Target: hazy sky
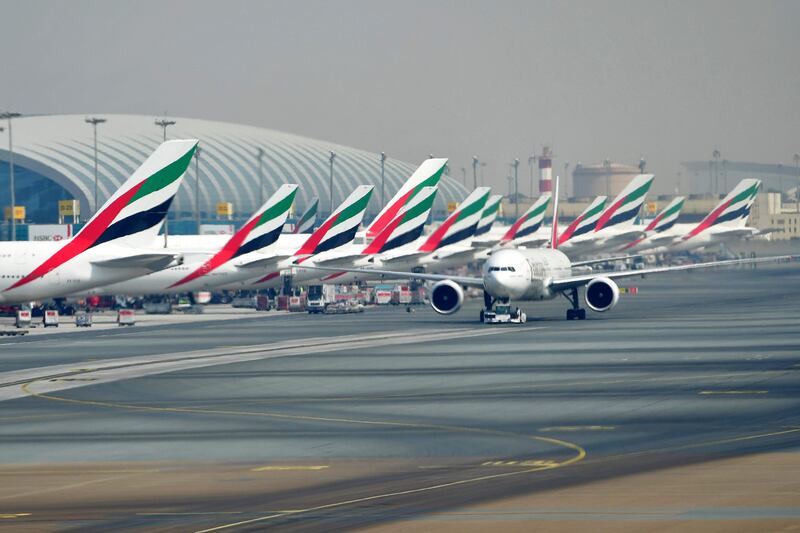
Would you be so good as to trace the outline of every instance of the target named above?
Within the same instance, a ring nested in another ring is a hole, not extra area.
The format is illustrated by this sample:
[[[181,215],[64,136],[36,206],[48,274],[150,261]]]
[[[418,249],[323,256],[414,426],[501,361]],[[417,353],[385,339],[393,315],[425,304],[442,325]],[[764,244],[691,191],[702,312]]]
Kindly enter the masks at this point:
[[[0,107],[30,113],[160,113],[253,124],[374,150],[414,163],[431,154],[450,157],[453,176],[459,177],[474,153],[487,162],[486,179],[505,193],[508,164],[515,156],[521,159],[521,176],[528,177],[527,156],[546,142],[554,147],[557,169],[566,162],[600,163],[604,157],[634,164],[643,155],[657,176],[655,192],[672,191],[682,159],[708,159],[716,144],[726,159],[788,163],[800,149],[800,2],[610,1],[563,2],[371,1],[62,1],[0,0]]]

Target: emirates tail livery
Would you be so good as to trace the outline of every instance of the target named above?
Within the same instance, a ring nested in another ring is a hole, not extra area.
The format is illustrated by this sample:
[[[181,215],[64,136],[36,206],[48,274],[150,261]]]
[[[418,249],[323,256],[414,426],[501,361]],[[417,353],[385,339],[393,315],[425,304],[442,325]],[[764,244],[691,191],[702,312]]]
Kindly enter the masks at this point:
[[[536,200],[514,223],[506,232],[501,239],[501,243],[505,245],[511,244],[516,245],[538,246],[546,243],[551,239],[548,231],[540,232],[544,219],[546,210],[551,199],[551,195],[543,195]]]
[[[310,235],[302,235],[284,234],[278,241],[275,252],[275,259],[264,265],[268,273],[253,277],[241,282],[215,285],[217,288],[232,289],[263,289],[279,286],[281,271],[291,268],[295,263],[301,263],[314,255],[340,247],[352,241],[363,219],[373,190],[372,186],[363,185],[356,188],[340,206]]]
[[[634,224],[655,176],[651,174],[640,174],[633,178],[612,202],[600,215],[591,231],[583,235],[563,234],[558,238],[558,248],[571,257],[600,252],[605,250],[614,249],[642,236],[642,228],[637,228]]]
[[[0,244],[0,303],[19,303],[61,296],[139,276],[163,269],[181,261],[181,255],[160,247],[157,239],[159,231],[194,153],[197,140],[174,140],[164,142],[156,150],[97,212],[73,238],[59,242],[11,242]]]
[[[620,252],[625,252],[630,253],[645,250],[669,243],[673,241],[675,234],[670,231],[675,225],[685,201],[684,197],[680,196],[675,198],[662,209],[662,210],[644,229],[645,234],[635,239],[619,249]]]
[[[91,292],[98,294],[156,294],[179,293],[209,289],[224,283],[229,283],[249,279],[258,274],[265,264],[276,260],[276,255],[270,251],[273,244],[278,241],[294,200],[298,185],[282,185],[266,202],[222,247],[212,252],[198,252],[188,248],[177,248],[183,255],[185,263],[152,274],[116,283]]]
[[[315,197],[311,202],[304,212],[296,222],[292,233],[299,234],[310,233],[313,229],[316,222],[319,202],[319,197]]]

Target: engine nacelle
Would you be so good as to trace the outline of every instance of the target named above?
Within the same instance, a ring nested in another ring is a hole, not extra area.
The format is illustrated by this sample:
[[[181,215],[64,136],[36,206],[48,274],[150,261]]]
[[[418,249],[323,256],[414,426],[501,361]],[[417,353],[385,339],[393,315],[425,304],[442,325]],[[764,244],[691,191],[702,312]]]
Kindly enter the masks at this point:
[[[604,277],[596,277],[587,284],[585,291],[585,301],[588,307],[594,311],[599,312],[603,312],[612,308],[617,304],[619,297],[619,289],[616,283],[611,279]]]
[[[458,311],[462,306],[464,299],[464,292],[460,285],[450,280],[438,281],[431,289],[430,298],[430,303],[435,312],[444,315],[452,314]]]

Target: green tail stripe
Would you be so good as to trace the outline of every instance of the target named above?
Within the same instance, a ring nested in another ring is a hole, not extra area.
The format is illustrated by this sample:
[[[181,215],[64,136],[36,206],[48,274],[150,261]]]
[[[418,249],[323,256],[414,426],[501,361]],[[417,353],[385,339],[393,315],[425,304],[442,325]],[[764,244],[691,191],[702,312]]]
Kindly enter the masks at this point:
[[[599,213],[603,210],[605,206],[605,202],[601,202],[594,208],[585,214],[587,215],[584,216],[584,220],[589,219],[593,216]]]
[[[679,211],[682,207],[685,201],[681,201],[674,206],[666,212],[664,214],[662,218],[663,219],[664,219],[670,216]]]
[[[550,199],[548,198],[547,200],[542,203],[542,205],[533,210],[528,217],[528,219],[530,219],[543,213],[546,209],[549,203]]]
[[[348,206],[340,212],[335,221],[333,227],[337,226],[362,212],[366,209],[372,190],[370,190],[363,196],[360,199]]]
[[[434,202],[436,195],[435,193],[431,193],[428,197],[409,209],[404,215],[403,222],[413,219],[423,214],[430,209]]]
[[[483,196],[479,197],[476,201],[471,204],[467,206],[460,212],[458,217],[456,221],[462,220],[474,214],[482,211],[486,201],[491,191],[487,191]]]
[[[635,190],[627,196],[623,205],[627,205],[647,194],[653,180],[649,180],[649,181]]]
[[[145,181],[127,205],[130,205],[136,201],[146,196],[164,188],[181,177],[187,168],[193,156],[196,149],[196,144],[185,154],[177,160],[160,169],[145,180]]]
[[[269,221],[282,215],[290,209],[294,199],[297,189],[294,189],[291,193],[263,212],[258,222],[255,227],[257,227]]]

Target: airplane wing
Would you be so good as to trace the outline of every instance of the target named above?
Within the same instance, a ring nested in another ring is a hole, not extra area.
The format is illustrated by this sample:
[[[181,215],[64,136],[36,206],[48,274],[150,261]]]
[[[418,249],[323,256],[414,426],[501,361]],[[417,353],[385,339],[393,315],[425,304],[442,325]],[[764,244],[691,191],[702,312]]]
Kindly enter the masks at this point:
[[[412,251],[404,253],[385,257],[381,257],[382,264],[390,264],[393,262],[401,262],[406,260],[410,258],[427,255],[429,252]]]
[[[602,258],[583,261],[575,262],[571,263],[573,267],[586,266],[602,263],[618,261],[632,259],[637,258],[642,256],[637,254],[637,255],[618,256],[614,257]]]
[[[340,272],[351,272],[375,275],[382,275],[388,277],[394,277],[402,279],[416,279],[430,281],[436,281],[451,280],[461,285],[475,287],[483,288],[484,285],[483,278],[476,278],[472,277],[435,274],[418,273],[397,271],[392,271],[380,269],[352,268],[339,268],[316,266],[308,266],[307,268],[327,271]]]
[[[475,252],[474,248],[459,249],[453,250],[449,250],[445,249],[435,252],[434,253],[434,259],[438,259],[449,258],[447,259],[457,258],[461,256],[469,257],[473,256]]]
[[[113,259],[101,259],[91,262],[94,266],[109,268],[122,268],[139,267],[151,270],[154,272],[173,266],[181,264],[183,260],[182,254],[170,253],[142,253],[128,256],[112,258]]]
[[[613,280],[662,273],[695,270],[725,266],[767,263],[784,262],[798,259],[800,256],[791,255],[772,257],[726,260],[667,267],[661,267],[639,270],[588,274],[553,280],[548,284],[553,291],[560,291],[582,286],[599,277],[609,278]]]
[[[352,265],[354,260],[360,259],[366,257],[362,254],[354,253],[349,255],[331,257],[327,258],[319,258],[315,257],[313,260],[315,264],[322,265],[330,266],[343,265]]]

